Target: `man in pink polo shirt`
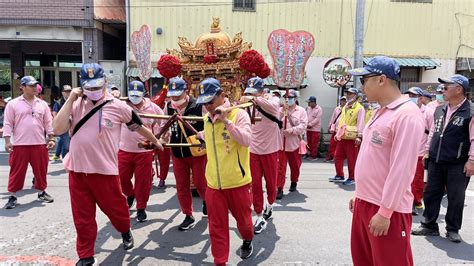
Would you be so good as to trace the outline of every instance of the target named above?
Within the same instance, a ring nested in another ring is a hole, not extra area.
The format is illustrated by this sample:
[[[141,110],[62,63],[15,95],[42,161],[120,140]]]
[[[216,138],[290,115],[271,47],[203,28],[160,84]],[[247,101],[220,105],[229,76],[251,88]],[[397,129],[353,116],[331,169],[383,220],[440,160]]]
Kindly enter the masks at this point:
[[[278,153],[282,145],[279,125],[281,125],[280,116],[280,102],[278,98],[274,97],[268,93],[263,92],[264,81],[259,77],[250,78],[244,93],[252,96],[243,96],[240,102],[246,102],[250,100],[255,103],[257,111],[257,116],[262,117],[262,121],[255,123],[252,127],[252,135],[250,147],[250,164],[252,179],[253,206],[257,216],[256,222],[254,224],[254,233],[259,234],[266,229],[268,219],[272,216],[273,204],[275,202],[277,190],[278,163]],[[262,176],[265,177],[267,197],[268,204],[264,207],[264,193],[262,187]]]
[[[146,140],[138,133],[127,130],[127,126],[123,123],[122,127],[119,147],[120,147],[118,155],[119,169],[122,190],[127,199],[129,208],[131,208],[136,198],[137,202],[137,213],[136,218],[138,222],[145,222],[148,218],[145,210],[150,194],[152,183],[152,167],[154,152],[153,150],[144,150],[136,145]],[[155,104],[148,98],[144,98],[145,88],[144,84],[140,81],[131,81],[128,87],[128,99],[127,104],[137,113],[164,115],[162,109]],[[142,119],[145,126],[156,134],[158,134],[165,120]],[[135,179],[134,185],[131,180],[134,177]]]
[[[23,188],[27,170],[28,164],[32,166],[33,173],[35,177],[34,187],[38,190],[38,200],[49,203],[55,201],[45,190],[47,186],[47,170],[49,158],[48,153],[48,149],[54,148],[55,144],[52,127],[52,116],[49,108],[46,102],[36,97],[37,91],[37,82],[35,78],[31,76],[25,76],[20,81],[20,88],[24,94],[10,101],[6,106],[4,117],[3,137],[5,138],[5,150],[10,153],[9,163],[10,167],[10,172],[8,182],[8,189],[10,195],[4,209],[12,209],[16,206],[17,200],[16,193]],[[47,145],[45,142],[45,132],[49,139]],[[11,142],[11,137],[14,137],[14,143]]]
[[[370,60],[364,68],[354,69],[348,72],[355,76],[361,76],[362,88],[369,102],[378,102],[382,108],[377,110],[364,129],[363,138],[355,169],[356,183],[355,198],[350,200],[349,208],[353,213],[351,236],[351,252],[354,265],[413,265],[413,259],[410,243],[410,232],[412,221],[411,213],[413,200],[411,185],[415,171],[417,158],[424,128],[423,119],[418,107],[405,96],[401,95],[398,84],[400,69],[398,64],[393,59],[383,56],[376,56]]]
[[[95,63],[89,63],[82,66],[80,74],[82,88],[74,88],[53,122],[54,134],[59,135],[69,131],[71,135],[70,150],[64,160],[65,167],[69,172],[69,187],[73,217],[77,233],[76,249],[79,257],[78,265],[90,265],[94,263],[94,244],[97,236],[96,205],[107,215],[113,225],[122,235],[123,246],[125,250],[131,249],[134,243],[130,228],[130,217],[126,199],[122,193],[118,168],[118,156],[120,136],[122,124],[126,124],[129,129],[138,133],[162,149],[161,144],[152,133],[145,127],[136,113],[125,103],[106,92],[106,85],[103,68]]]
[[[296,191],[299,177],[302,160],[300,153],[300,143],[303,135],[307,127],[307,115],[305,109],[296,104],[297,92],[291,88],[287,95],[283,96],[288,98],[287,102],[288,106],[280,107],[280,116],[282,121],[286,121],[286,128],[281,129],[284,146],[279,155],[279,176],[277,184],[278,190],[276,199],[282,199],[286,176],[287,164],[289,165],[291,173],[291,183],[289,191],[292,192]]]
[[[443,94],[444,90],[444,84],[440,84],[436,89],[435,100],[430,102],[426,106],[434,111],[437,107],[445,103],[445,99]]]
[[[308,106],[306,110],[308,119],[307,132],[306,130],[307,135],[308,147],[309,147],[308,154],[307,160],[313,161],[317,160],[318,151],[320,139],[321,126],[322,112],[322,108],[317,104],[317,100],[315,96],[312,96],[307,100]]]

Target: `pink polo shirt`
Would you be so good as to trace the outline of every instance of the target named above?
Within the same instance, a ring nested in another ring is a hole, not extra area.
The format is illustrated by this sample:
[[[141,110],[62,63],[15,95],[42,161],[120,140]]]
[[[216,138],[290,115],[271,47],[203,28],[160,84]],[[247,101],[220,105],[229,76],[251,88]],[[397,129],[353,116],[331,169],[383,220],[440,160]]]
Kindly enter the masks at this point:
[[[432,109],[433,111],[439,106],[445,103],[441,103],[436,100],[430,102],[425,106],[428,108]]]
[[[307,131],[320,132],[321,130],[322,109],[319,105],[318,105],[317,104],[314,108],[308,107],[306,108],[307,116],[308,120]]]
[[[293,106],[295,107],[291,107],[288,111],[288,118],[287,129],[291,129],[291,135],[287,136],[285,137],[283,133],[281,134],[283,140],[284,136],[286,139],[285,147],[285,151],[292,152],[298,149],[300,145],[300,140],[298,136],[300,136],[305,133],[307,126],[308,121],[307,114],[305,109],[297,105]],[[280,114],[282,122],[285,123],[284,116],[284,106],[280,110]],[[290,122],[291,119],[292,125]]]
[[[328,125],[328,128],[329,130],[334,123],[334,128],[336,129],[338,124],[339,124],[340,115],[342,110],[342,108],[341,106],[337,106],[334,110]]]
[[[122,128],[121,132],[119,148],[124,151],[129,152],[137,153],[150,152],[150,150],[146,150],[138,147],[137,144],[144,141],[146,139],[136,132],[130,131],[125,124],[122,124]],[[164,115],[163,110],[155,104],[148,98],[144,98],[144,103],[140,109],[130,103],[129,106],[137,113],[151,114]],[[166,120],[160,119],[141,118],[143,125],[152,131],[155,135],[158,134],[161,128],[166,122]]]
[[[113,100],[96,113],[79,129],[75,135],[71,137],[69,152],[64,160],[64,165],[67,170],[81,173],[111,175],[118,175],[118,153],[122,124],[130,122],[132,117],[132,108],[124,102],[114,98],[111,94],[107,93],[105,100]],[[76,124],[93,108],[104,101],[104,98],[94,105],[89,99],[84,98],[74,101],[71,113],[71,124],[70,131],[71,133]]]
[[[425,148],[428,140],[429,132],[431,128],[432,125],[434,125],[434,110],[425,106],[426,105],[421,105],[420,110],[422,114],[424,121],[425,131],[424,131],[419,151],[418,156],[422,157],[425,153]]]
[[[355,169],[356,190],[354,195],[358,198],[376,205],[380,206],[378,213],[386,218],[390,218],[393,212],[406,213],[412,213],[413,195],[411,191],[411,185],[415,172],[420,143],[424,129],[424,121],[418,106],[410,101],[407,96],[402,96],[387,106],[377,110],[364,128],[363,139],[358,156]]]
[[[278,151],[282,148],[282,143],[280,131],[278,125],[256,110],[256,116],[263,118],[259,121],[252,125],[252,138],[250,148],[250,153],[262,155],[273,153]],[[255,98],[256,104],[261,107],[264,111],[278,119],[280,118],[280,103],[279,98],[273,97],[269,94],[265,94],[264,96]]]
[[[46,144],[46,135],[53,135],[52,122],[52,116],[48,104],[44,101],[35,97],[33,101],[29,102],[22,95],[10,101],[6,106],[4,116],[3,137],[14,137],[12,142],[14,146],[25,145],[39,145]]]

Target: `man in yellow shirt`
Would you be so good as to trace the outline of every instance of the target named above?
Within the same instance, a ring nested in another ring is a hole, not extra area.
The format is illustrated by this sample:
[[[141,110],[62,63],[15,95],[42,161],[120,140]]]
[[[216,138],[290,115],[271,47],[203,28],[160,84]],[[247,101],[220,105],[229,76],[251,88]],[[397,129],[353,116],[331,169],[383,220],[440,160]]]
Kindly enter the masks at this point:
[[[252,219],[252,202],[250,160],[251,124],[249,115],[242,109],[229,110],[223,107],[225,97],[219,81],[213,78],[208,78],[201,82],[198,87],[200,95],[197,100],[197,104],[203,104],[209,113],[204,116],[204,137],[206,144],[207,154],[206,177],[208,187],[206,193],[206,197],[209,225],[209,231],[211,242],[211,251],[216,265],[225,265],[229,255],[229,211],[236,220],[238,229],[243,241],[240,251],[240,258],[245,259],[251,256],[253,251],[252,241],[254,233]]]

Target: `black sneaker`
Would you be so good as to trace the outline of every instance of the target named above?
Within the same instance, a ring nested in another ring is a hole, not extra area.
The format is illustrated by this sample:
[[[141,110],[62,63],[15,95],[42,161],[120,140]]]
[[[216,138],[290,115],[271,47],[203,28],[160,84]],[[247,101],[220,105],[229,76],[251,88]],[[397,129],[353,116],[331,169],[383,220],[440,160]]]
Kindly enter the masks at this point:
[[[296,191],[297,187],[297,182],[291,182],[291,183],[289,191],[292,192]]]
[[[135,195],[130,195],[132,196],[127,196],[127,201],[129,209],[134,205],[135,199]]]
[[[456,243],[460,243],[462,240],[461,236],[458,233],[454,232],[447,231],[446,234],[447,239],[451,241],[452,242]]]
[[[255,234],[259,234],[265,230],[267,226],[267,223],[265,219],[262,218],[264,217],[258,217],[254,225],[254,232]]]
[[[272,208],[273,210],[272,206],[268,205],[267,205],[264,211],[263,216],[264,219],[267,220],[272,216]]]
[[[184,220],[181,224],[178,229],[181,231],[185,231],[195,226],[195,220],[193,216],[186,215],[185,219]]]
[[[128,250],[134,247],[134,240],[130,229],[128,232],[121,234],[122,236],[123,248],[124,250]]]
[[[242,259],[246,259],[250,257],[252,255],[253,251],[253,249],[252,240],[243,240],[243,243],[241,247],[240,248],[240,256]]]
[[[283,197],[283,190],[280,188],[278,188],[278,191],[276,197],[277,200],[281,200]]]
[[[90,266],[95,265],[96,261],[97,260],[93,257],[89,257],[89,258],[80,259],[76,264],[76,266]]]
[[[50,203],[54,202],[54,199],[45,191],[41,192],[39,192],[38,195],[38,200],[41,201],[48,203]]]
[[[203,201],[202,210],[203,215],[207,215],[208,214],[207,211],[207,206],[205,201]]]
[[[145,222],[147,219],[147,215],[145,209],[137,209],[137,213],[136,220],[139,222]]]
[[[6,209],[12,209],[16,207],[17,202],[17,198],[15,196],[11,195],[8,199],[8,201],[4,207]]]
[[[412,229],[411,233],[412,235],[427,236],[438,236],[440,235],[439,230],[427,228],[423,226],[419,226],[418,228]]]
[[[415,206],[413,204],[412,211],[412,215],[414,216],[418,216],[418,212]]]

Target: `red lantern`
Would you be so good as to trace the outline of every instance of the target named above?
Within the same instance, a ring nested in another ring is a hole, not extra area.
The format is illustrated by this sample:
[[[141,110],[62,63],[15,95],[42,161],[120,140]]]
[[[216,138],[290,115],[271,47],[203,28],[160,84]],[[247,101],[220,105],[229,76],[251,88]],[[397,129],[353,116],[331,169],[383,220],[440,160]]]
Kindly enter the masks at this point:
[[[182,66],[179,59],[176,57],[172,55],[166,54],[168,55],[162,55],[157,63],[157,67],[159,71],[162,76],[169,80],[170,79],[177,76],[181,73],[181,70]]]

